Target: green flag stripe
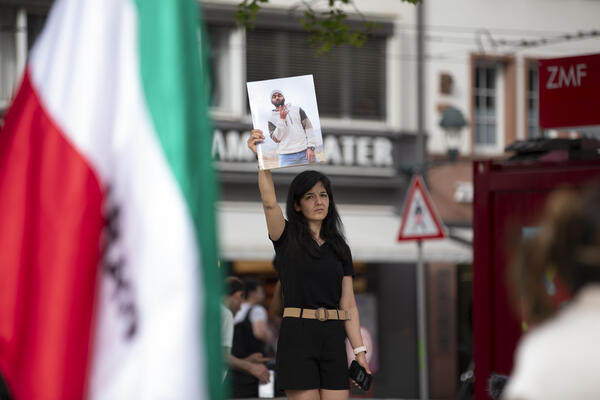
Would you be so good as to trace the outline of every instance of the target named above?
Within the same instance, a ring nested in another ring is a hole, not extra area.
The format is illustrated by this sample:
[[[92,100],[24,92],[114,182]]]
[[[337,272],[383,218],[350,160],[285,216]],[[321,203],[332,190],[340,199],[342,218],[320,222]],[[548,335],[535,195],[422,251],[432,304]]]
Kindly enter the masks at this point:
[[[211,147],[212,129],[208,113],[208,80],[206,54],[199,55],[197,32],[199,21],[198,7],[194,0],[136,0],[139,15],[140,59],[142,83],[153,123],[170,166],[186,199],[196,230],[197,243],[201,253],[204,305],[204,345],[205,369],[208,374],[209,394],[211,399],[223,399],[220,324],[214,321],[220,321],[221,272],[217,266],[215,211],[216,188],[210,152]]]

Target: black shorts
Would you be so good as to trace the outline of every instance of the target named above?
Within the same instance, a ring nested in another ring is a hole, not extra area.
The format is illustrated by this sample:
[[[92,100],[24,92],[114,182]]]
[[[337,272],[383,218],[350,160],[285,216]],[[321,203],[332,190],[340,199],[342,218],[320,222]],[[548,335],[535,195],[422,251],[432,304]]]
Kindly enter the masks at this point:
[[[282,320],[276,355],[276,375],[279,389],[288,390],[324,389],[337,390],[349,389],[349,383],[348,366],[345,343],[346,334],[343,321],[334,320],[324,321],[287,317]]]

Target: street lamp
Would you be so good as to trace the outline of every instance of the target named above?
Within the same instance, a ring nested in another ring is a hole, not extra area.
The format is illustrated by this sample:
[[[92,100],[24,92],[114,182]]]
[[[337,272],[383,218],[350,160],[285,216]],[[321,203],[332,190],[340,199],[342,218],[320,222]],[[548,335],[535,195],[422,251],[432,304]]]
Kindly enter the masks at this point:
[[[447,106],[444,110],[439,125],[444,131],[448,157],[449,161],[453,162],[457,159],[461,142],[462,130],[467,124],[466,120],[460,110],[451,106]]]
[[[409,161],[400,165],[400,169],[405,173],[411,175],[418,173],[425,176],[427,175],[427,170],[433,168],[456,162],[462,142],[462,129],[467,125],[467,121],[460,110],[452,106],[446,106],[443,111],[439,125],[442,129],[444,133],[444,140],[447,151],[447,157],[437,157],[433,159],[428,159],[422,162]]]

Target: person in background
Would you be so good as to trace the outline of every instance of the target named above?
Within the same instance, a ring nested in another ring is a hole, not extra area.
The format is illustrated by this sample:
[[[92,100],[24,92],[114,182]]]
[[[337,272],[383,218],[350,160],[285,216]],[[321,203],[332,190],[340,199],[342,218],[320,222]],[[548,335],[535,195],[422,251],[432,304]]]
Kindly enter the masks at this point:
[[[236,357],[231,354],[234,327],[233,320],[234,315],[238,312],[242,304],[244,289],[244,283],[239,279],[235,277],[226,277],[224,287],[225,292],[221,306],[222,312],[222,344],[225,363],[228,368],[233,370],[242,371],[254,377],[263,384],[269,382],[269,372],[264,363],[269,360],[258,353],[251,354],[244,358],[240,358]],[[224,379],[228,371],[224,371]]]
[[[536,235],[524,243],[521,256],[514,266],[515,287],[519,288],[520,305],[526,318],[534,324],[522,338],[517,349],[515,367],[501,398],[507,400],[564,399],[597,399],[600,394],[600,380],[597,375],[600,368],[600,345],[598,339],[600,328],[600,184],[595,184],[581,194],[566,189],[552,194],[547,203],[541,224]],[[566,291],[571,300],[561,305],[556,299],[561,291]]]
[[[232,353],[235,357],[244,358],[254,354],[260,354],[264,357],[268,343],[270,343],[272,338],[272,333],[269,327],[268,322],[267,312],[263,305],[265,295],[263,287],[257,279],[249,278],[244,280],[245,289],[244,300],[239,311],[234,318],[234,328]],[[258,397],[258,385],[259,379],[255,376],[239,370],[232,372],[232,394],[234,398]]]
[[[222,343],[224,354],[228,355],[230,354],[233,340],[233,317],[239,310],[243,301],[244,285],[242,281],[238,278],[232,276],[225,278],[224,285],[224,294],[221,305],[222,323]]]

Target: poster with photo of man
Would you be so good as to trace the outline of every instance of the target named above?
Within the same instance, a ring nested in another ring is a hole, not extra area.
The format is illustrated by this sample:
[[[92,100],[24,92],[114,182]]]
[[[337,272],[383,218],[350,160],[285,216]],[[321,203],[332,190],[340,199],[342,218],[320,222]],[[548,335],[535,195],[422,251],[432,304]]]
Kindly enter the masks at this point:
[[[314,84],[312,74],[303,76],[291,77],[251,82],[247,83],[249,101],[254,129],[261,129],[265,137],[265,141],[257,146],[259,169],[270,169],[315,163],[325,162],[325,157]]]

